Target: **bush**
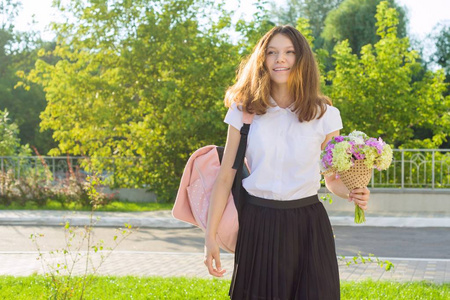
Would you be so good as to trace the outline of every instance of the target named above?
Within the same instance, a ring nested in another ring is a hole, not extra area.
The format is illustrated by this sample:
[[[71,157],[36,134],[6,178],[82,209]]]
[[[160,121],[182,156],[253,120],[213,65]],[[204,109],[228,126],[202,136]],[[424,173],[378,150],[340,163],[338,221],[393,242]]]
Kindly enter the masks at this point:
[[[54,200],[60,203],[63,208],[72,203],[80,205],[83,207],[92,207],[91,199],[88,194],[89,184],[86,180],[85,176],[79,170],[73,171],[72,167],[69,160],[69,172],[65,178],[54,178],[44,160],[41,157],[41,162],[42,166],[35,166],[35,168],[39,168],[44,170],[36,170],[33,168],[29,168],[24,171],[21,177],[16,178],[13,170],[9,170],[5,172],[0,172],[0,204],[9,206],[14,203],[24,206],[29,202],[33,202],[39,207],[46,206],[49,200]],[[101,206],[108,204],[115,199],[115,195],[99,192],[97,204]]]

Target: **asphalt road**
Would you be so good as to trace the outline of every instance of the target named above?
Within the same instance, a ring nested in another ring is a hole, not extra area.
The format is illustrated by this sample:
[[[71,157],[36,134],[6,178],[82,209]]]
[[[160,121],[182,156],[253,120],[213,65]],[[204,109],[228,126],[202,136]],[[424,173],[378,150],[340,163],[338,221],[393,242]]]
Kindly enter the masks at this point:
[[[363,256],[371,253],[378,257],[403,258],[433,258],[450,259],[450,230],[446,228],[399,228],[389,227],[385,228],[375,227],[355,227],[335,226],[334,230],[338,255],[354,256],[360,251]],[[115,249],[122,251],[176,252],[193,252],[197,253],[203,251],[203,232],[197,228],[181,229],[154,229],[144,228],[134,232]],[[38,244],[42,251],[60,250],[66,243],[66,237],[62,227],[24,226],[0,226],[0,252],[22,252],[37,251],[37,246],[29,238],[32,233],[44,234],[38,240]],[[114,236],[118,234],[120,241],[120,233],[111,228],[96,228],[93,232],[93,239],[95,243],[101,240],[105,242],[105,247],[114,246]],[[80,237],[71,242],[75,246],[79,243]],[[86,243],[81,249],[85,251]],[[79,229],[79,237],[83,231]]]

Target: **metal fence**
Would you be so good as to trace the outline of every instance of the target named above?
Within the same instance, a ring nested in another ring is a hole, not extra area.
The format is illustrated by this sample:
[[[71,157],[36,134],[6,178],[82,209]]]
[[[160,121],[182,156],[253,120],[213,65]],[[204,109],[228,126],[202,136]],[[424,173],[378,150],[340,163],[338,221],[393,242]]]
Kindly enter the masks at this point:
[[[49,171],[54,175],[54,179],[60,178],[64,178],[70,174],[70,171],[76,172],[80,171],[80,161],[83,158],[75,157],[42,157],[34,156],[28,157],[6,156],[0,156],[0,167],[2,173],[13,172],[15,178],[33,175],[42,175],[45,171],[45,165],[47,166]]]
[[[399,188],[403,189],[408,188],[429,188],[433,189],[444,188],[450,188],[450,149],[394,149],[394,156],[390,168],[384,171],[379,171],[374,169],[371,181],[371,187],[382,187]]]
[[[81,178],[86,178],[87,176],[95,174],[105,181],[105,185],[118,187],[122,185],[122,179],[127,176],[127,169],[131,170],[139,162],[139,158],[109,158],[105,157],[99,158],[90,158],[69,156],[65,157],[35,156],[26,157],[10,156],[0,156],[0,170],[2,174],[10,173],[15,179],[33,176],[51,177],[51,180],[55,181],[69,178],[71,174]],[[133,177],[132,172],[127,177]]]
[[[14,178],[33,175],[45,175],[46,170],[50,170],[53,180],[63,179],[68,177],[71,172],[82,176],[86,176],[92,174],[92,170],[97,170],[109,186],[121,186],[123,181],[129,181],[133,177],[140,177],[133,168],[139,162],[139,158],[95,158],[90,159],[92,165],[86,163],[86,158],[80,157],[59,157],[39,156],[25,157],[0,156],[1,173],[14,172]],[[394,149],[394,154],[392,163],[388,170],[380,171],[374,169],[370,185],[373,188],[399,188],[403,189],[412,188],[429,188],[433,189],[444,188],[450,188],[450,149]],[[131,169],[128,175],[126,169]],[[120,169],[120,174],[114,171]]]

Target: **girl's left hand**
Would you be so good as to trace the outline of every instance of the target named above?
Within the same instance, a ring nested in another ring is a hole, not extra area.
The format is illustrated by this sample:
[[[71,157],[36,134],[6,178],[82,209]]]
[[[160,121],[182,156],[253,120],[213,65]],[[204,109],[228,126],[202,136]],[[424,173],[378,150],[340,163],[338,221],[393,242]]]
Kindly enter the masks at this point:
[[[349,195],[349,199],[350,203],[352,201],[362,209],[365,210],[367,209],[367,205],[370,197],[370,190],[366,187],[362,188],[358,188],[351,191]]]

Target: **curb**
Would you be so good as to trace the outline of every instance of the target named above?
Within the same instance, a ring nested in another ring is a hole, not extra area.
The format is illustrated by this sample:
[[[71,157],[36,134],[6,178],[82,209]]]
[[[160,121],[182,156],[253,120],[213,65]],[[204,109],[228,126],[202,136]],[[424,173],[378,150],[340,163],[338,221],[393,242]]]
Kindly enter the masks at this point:
[[[450,228],[450,218],[437,218],[415,217],[370,217],[366,218],[366,222],[363,224],[354,224],[354,217],[346,216],[330,216],[330,221],[333,226],[347,226],[370,227],[390,227],[413,228],[418,228],[439,227]]]
[[[191,224],[178,220],[172,217],[171,211],[155,211],[151,212],[96,212],[92,218],[95,227],[124,227],[127,223],[133,227],[148,228],[165,228],[172,229],[195,228]],[[438,227],[443,228],[450,228],[450,215],[428,215],[422,214],[411,216],[404,215],[392,216],[375,215],[367,216],[365,224],[355,224],[353,214],[347,214],[343,215],[328,215],[332,226],[378,227],[422,228],[434,228]],[[91,224],[91,214],[90,212],[68,211],[40,211],[0,210],[0,226],[61,226],[68,222],[73,226],[84,226]]]
[[[104,217],[104,218],[93,219],[94,227],[123,227],[127,224],[129,224],[133,227],[148,228],[170,228],[174,229],[187,228],[195,227],[193,225],[179,221],[175,219],[158,217],[148,218],[132,218],[110,217]],[[71,226],[85,226],[90,224],[91,222],[90,218],[82,217],[57,217],[35,218],[28,218],[0,217],[0,225],[19,226],[61,226],[68,222],[69,222]]]
[[[389,227],[412,228],[427,228],[431,227],[450,228],[450,218],[432,218],[410,217],[369,217],[364,224],[355,224],[353,217],[347,216],[330,216],[331,226],[371,227]],[[139,217],[99,217],[93,220],[95,227],[124,227],[127,223],[133,227],[146,228],[160,228],[175,229],[194,228],[195,226],[172,218],[162,217],[143,218]],[[49,217],[23,217],[19,218],[15,217],[0,217],[0,225],[7,226],[61,226],[68,222],[73,226],[82,226],[89,225],[91,221],[89,217]]]

